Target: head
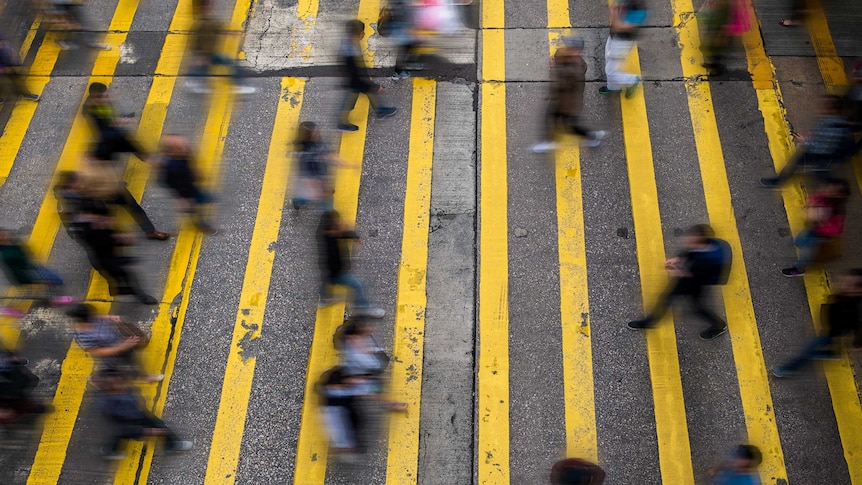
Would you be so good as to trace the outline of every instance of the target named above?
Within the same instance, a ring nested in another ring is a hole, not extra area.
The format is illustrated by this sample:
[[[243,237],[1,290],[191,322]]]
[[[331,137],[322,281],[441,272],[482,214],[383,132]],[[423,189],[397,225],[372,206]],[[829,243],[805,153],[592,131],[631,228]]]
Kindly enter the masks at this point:
[[[732,466],[738,470],[754,470],[762,462],[762,455],[760,451],[756,446],[750,445],[740,445],[735,449],[731,460]]]
[[[163,153],[172,157],[180,157],[186,155],[188,152],[188,144],[185,138],[179,135],[173,134],[163,136],[161,144]]]
[[[353,40],[359,40],[364,37],[365,29],[365,24],[361,20],[355,19],[351,19],[346,24],[346,32],[349,38]]]
[[[76,323],[90,323],[94,313],[94,309],[91,305],[83,303],[77,303],[66,311],[66,315],[72,319]]]
[[[714,236],[714,232],[710,226],[705,224],[700,224],[689,227],[682,237],[682,245],[686,248],[692,250],[701,249],[708,245],[708,240]]]
[[[574,468],[569,468],[563,471],[553,485],[591,485],[593,478],[593,473],[587,467],[572,467]]]
[[[340,215],[337,211],[333,210],[328,210],[330,211],[325,211],[321,217],[320,229],[324,232],[331,232],[340,230],[341,226],[341,219]]]
[[[298,144],[313,143],[318,143],[321,139],[320,130],[314,122],[306,121],[299,125],[297,140]]]
[[[852,296],[862,296],[862,268],[855,268],[847,271],[839,276],[838,280],[836,283],[836,288],[839,293]]]
[[[105,100],[108,96],[108,87],[104,84],[99,82],[95,82],[89,85],[88,92],[88,99],[94,101]]]

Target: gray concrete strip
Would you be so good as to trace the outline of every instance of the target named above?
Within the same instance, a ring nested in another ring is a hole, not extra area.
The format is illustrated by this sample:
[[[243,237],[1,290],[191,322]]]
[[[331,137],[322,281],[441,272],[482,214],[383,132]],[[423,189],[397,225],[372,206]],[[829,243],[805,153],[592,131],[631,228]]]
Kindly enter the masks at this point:
[[[440,83],[437,87],[437,98],[432,185],[432,217],[428,244],[427,295],[426,327],[421,402],[419,471],[418,476],[420,485],[469,484],[473,476],[473,409],[476,267],[476,114],[474,109],[475,85]]]

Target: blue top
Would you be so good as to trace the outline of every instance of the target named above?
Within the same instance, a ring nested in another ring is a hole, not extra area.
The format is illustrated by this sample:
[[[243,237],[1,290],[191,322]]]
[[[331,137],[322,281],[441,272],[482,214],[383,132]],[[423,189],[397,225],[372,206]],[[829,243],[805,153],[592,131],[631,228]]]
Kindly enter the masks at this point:
[[[711,483],[714,485],[762,485],[759,477],[756,473],[748,472],[741,472],[737,470],[729,469],[724,469],[717,475]]]

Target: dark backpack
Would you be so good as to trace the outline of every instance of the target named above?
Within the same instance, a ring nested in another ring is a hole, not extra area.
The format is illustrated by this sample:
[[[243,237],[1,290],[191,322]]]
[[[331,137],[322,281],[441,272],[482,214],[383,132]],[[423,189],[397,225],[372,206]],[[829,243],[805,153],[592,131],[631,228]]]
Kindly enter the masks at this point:
[[[715,245],[714,249],[707,254],[705,258],[709,261],[714,269],[704,282],[709,285],[723,285],[727,283],[732,262],[732,250],[728,242],[724,240],[716,238],[712,238],[708,241]]]

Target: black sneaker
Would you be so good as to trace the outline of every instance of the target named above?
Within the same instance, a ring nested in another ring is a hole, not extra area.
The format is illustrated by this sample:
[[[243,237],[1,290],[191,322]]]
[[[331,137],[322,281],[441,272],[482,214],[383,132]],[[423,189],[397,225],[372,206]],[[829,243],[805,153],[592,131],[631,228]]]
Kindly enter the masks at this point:
[[[147,305],[155,305],[159,302],[157,299],[150,295],[142,293],[139,293],[135,295],[136,300],[141,303]]]
[[[654,328],[654,324],[650,320],[642,319],[628,322],[627,325],[628,328],[634,330],[640,330]]]
[[[775,377],[782,378],[792,376],[796,374],[796,371],[786,369],[780,366],[776,366],[772,368],[772,373]]]
[[[794,267],[789,267],[791,268],[785,268],[781,270],[782,275],[786,277],[799,277],[804,276],[805,272],[799,270]]]
[[[621,92],[621,90],[613,90],[609,89],[605,84],[605,86],[601,86],[599,89],[599,94],[606,95],[608,95]]]
[[[778,178],[774,177],[765,177],[760,179],[760,185],[767,188],[777,188],[779,184],[779,182]]]
[[[397,112],[397,108],[393,107],[381,107],[376,111],[376,115],[377,119],[382,119],[387,118],[393,116]]]
[[[633,85],[626,87],[625,92],[625,96],[626,98],[630,98],[634,95],[637,90],[638,87],[641,82],[641,78],[637,77],[636,81]]]
[[[336,128],[338,131],[351,133],[353,132],[357,132],[359,128],[356,125],[348,123],[339,123]]]
[[[706,340],[710,340],[714,339],[723,334],[727,332],[727,325],[722,326],[724,327],[718,328],[709,328],[699,333],[701,339]]]

